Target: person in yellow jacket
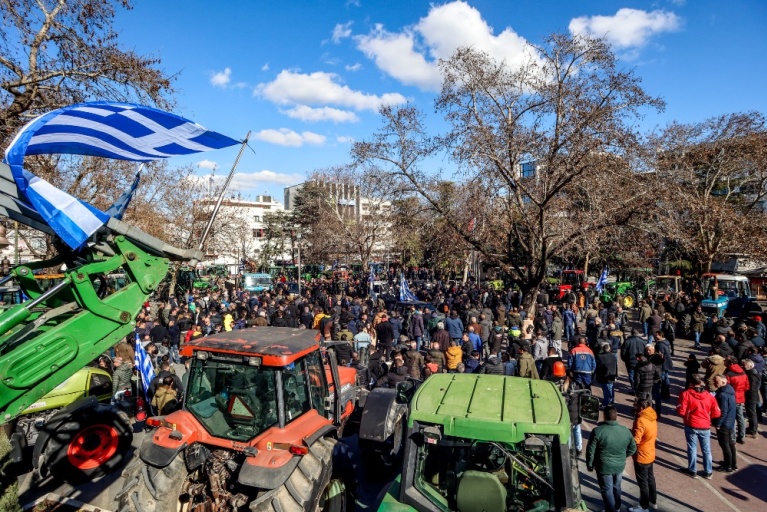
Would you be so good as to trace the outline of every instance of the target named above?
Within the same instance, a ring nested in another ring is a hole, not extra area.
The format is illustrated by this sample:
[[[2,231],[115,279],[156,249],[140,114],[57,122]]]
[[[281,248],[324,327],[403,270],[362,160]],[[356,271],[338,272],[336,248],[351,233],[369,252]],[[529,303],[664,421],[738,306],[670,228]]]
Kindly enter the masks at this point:
[[[446,365],[448,373],[456,373],[459,363],[462,363],[463,355],[463,349],[459,346],[457,341],[451,339],[450,344],[448,349],[445,354],[446,358]]]
[[[653,469],[653,465],[656,455],[656,446],[658,427],[656,413],[649,399],[637,399],[634,408],[635,416],[632,433],[637,446],[637,450],[633,457],[634,467],[638,486],[640,490],[640,507],[630,507],[629,512],[645,512],[651,508],[655,509],[657,500],[656,485]]]
[[[224,317],[223,323],[224,329],[224,331],[229,332],[233,330],[233,326],[234,322],[233,318],[231,314],[227,313]]]

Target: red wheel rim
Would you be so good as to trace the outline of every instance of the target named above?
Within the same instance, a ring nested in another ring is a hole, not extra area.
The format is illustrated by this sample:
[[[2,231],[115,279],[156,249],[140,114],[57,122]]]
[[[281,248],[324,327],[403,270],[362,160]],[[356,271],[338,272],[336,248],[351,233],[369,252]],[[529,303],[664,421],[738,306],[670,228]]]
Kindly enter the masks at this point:
[[[80,470],[90,470],[98,467],[113,457],[117,451],[119,443],[119,435],[116,429],[108,425],[101,424],[90,426],[78,433],[68,446],[67,455],[70,464]]]

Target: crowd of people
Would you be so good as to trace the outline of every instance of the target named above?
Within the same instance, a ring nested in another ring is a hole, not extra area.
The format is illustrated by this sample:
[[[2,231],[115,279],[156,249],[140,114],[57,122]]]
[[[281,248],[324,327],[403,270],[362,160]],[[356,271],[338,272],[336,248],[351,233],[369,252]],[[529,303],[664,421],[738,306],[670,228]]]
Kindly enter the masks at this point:
[[[675,339],[681,335],[693,341],[693,351],[685,362],[685,389],[678,395],[677,413],[683,418],[689,463],[682,471],[696,478],[696,451],[699,443],[704,459],[703,478],[712,478],[711,427],[724,455],[719,470],[728,474],[737,470],[736,445],[757,437],[758,425],[767,404],[765,370],[765,327],[758,316],[734,323],[728,319],[705,316],[696,298],[685,294],[664,300],[644,299],[633,312],[624,311],[618,303],[601,304],[593,294],[578,293],[573,303],[538,305],[533,316],[519,292],[426,280],[412,286],[419,302],[398,302],[389,295],[369,296],[361,285],[345,288],[321,282],[305,284],[303,296],[293,298],[278,282],[273,291],[255,294],[239,290],[192,293],[180,300],[172,299],[140,313],[134,334],[113,349],[114,389],[129,385],[134,340],[140,341],[159,369],[153,384],[153,403],[158,411],[178,406],[183,385],[173,373],[172,365],[180,363],[179,347],[193,338],[232,330],[277,327],[316,330],[332,344],[339,364],[353,367],[371,387],[391,387],[408,378],[423,380],[436,373],[474,373],[525,377],[555,381],[567,398],[579,390],[601,388],[605,422],[592,431],[586,455],[587,469],[596,471],[606,510],[620,510],[621,477],[627,456],[632,456],[641,496],[638,511],[654,508],[657,495],[653,470],[658,423],[665,411],[663,405],[671,399],[671,373],[675,366]],[[634,405],[634,424],[628,436],[617,422],[615,384],[621,374],[620,361]],[[575,451],[581,456],[583,442],[578,407],[570,407]]]

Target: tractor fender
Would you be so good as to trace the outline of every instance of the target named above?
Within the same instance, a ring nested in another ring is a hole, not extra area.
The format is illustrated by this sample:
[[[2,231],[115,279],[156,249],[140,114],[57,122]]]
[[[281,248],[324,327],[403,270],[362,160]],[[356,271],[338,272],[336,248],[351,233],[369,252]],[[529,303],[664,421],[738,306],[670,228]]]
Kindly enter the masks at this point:
[[[159,468],[163,468],[169,465],[178,454],[182,452],[187,447],[187,443],[182,444],[176,448],[165,447],[157,445],[153,441],[153,436],[149,435],[145,437],[139,450],[139,456],[144,463]]]
[[[44,428],[39,429],[38,437],[34,446],[32,461],[35,469],[39,469],[39,461],[52,434],[55,433],[59,426],[65,422],[72,416],[76,414],[88,414],[88,410],[92,409],[99,404],[98,398],[94,396],[90,396],[79,399],[64,407],[47,421]]]
[[[360,439],[379,442],[383,442],[393,434],[395,429],[395,425],[404,417],[407,411],[407,405],[403,404],[397,404],[395,400],[396,394],[395,389],[385,388],[374,388],[369,394],[366,400],[360,423],[359,436]]]

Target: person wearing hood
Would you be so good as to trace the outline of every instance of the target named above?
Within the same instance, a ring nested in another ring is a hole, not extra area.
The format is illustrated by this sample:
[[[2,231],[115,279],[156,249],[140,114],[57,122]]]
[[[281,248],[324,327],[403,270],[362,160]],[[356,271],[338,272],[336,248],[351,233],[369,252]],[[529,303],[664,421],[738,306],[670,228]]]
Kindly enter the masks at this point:
[[[712,348],[710,355],[703,361],[702,365],[705,370],[705,375],[704,379],[708,389],[713,394],[716,390],[716,384],[714,381],[714,377],[719,374],[724,374],[726,370],[724,358],[721,356],[716,348]]]
[[[383,378],[388,373],[388,367],[384,362],[382,353],[378,351],[374,345],[370,345],[371,349],[368,362],[368,371],[373,380],[377,381]]]
[[[490,353],[490,355],[481,367],[479,368],[478,373],[493,375],[505,375],[505,365],[501,356],[496,352]]]
[[[721,417],[721,411],[714,397],[706,390],[706,386],[702,378],[697,375],[693,377],[692,386],[681,393],[676,410],[683,420],[687,449],[687,467],[682,469],[691,478],[697,478],[697,447],[700,442],[703,459],[704,472],[702,476],[706,479],[712,479],[712,461],[710,440],[712,420]]]
[[[227,333],[228,332],[232,331],[234,322],[233,318],[231,314],[227,313],[224,317],[223,323],[224,329]]]
[[[741,363],[749,381],[749,388],[746,393],[745,412],[748,422],[748,426],[746,430],[746,435],[752,438],[757,438],[758,434],[758,417],[757,410],[759,402],[759,391],[761,380],[761,374],[756,371],[754,363],[751,359],[744,359]]]
[[[646,399],[637,399],[634,408],[635,416],[632,431],[633,436],[637,446],[637,450],[633,457],[633,463],[637,482],[640,492],[640,507],[630,507],[628,512],[646,512],[651,508],[655,510],[657,501],[656,483],[654,475],[653,466],[656,456],[656,443],[658,430],[657,417],[650,401]]]
[[[728,384],[727,378],[720,374],[714,376],[714,381],[717,387],[716,394],[716,400],[722,415],[713,422],[716,429],[718,442],[723,454],[723,460],[721,465],[716,470],[727,473],[731,473],[737,470],[737,457],[734,428],[736,419],[735,406],[735,392],[731,385]]]
[[[638,353],[636,356],[635,393],[637,398],[651,400],[653,386],[656,379],[660,380],[660,370],[655,367],[649,360],[644,353]]]
[[[398,357],[394,357],[394,367],[383,377],[377,380],[375,387],[390,388],[395,388],[397,383],[404,381],[408,378],[408,371],[404,364],[403,358]]]
[[[726,361],[727,369],[725,375],[735,392],[736,410],[736,440],[738,444],[744,444],[745,432],[746,428],[745,411],[746,393],[749,388],[749,380],[742,368],[732,357],[728,357]]]

